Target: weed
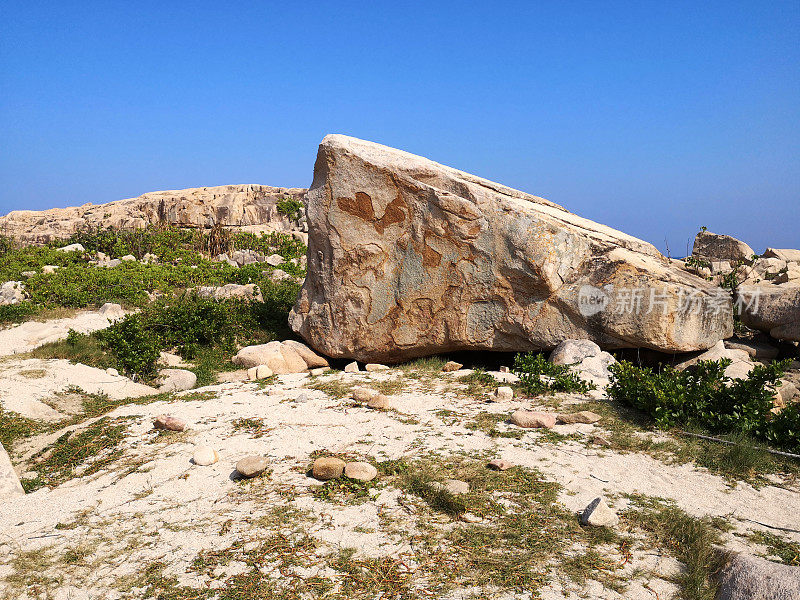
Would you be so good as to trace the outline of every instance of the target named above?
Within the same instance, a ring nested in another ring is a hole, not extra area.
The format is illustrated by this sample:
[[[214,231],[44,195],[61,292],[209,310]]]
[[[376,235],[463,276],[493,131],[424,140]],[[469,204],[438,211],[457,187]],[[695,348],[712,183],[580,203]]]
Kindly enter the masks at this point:
[[[570,392],[585,393],[597,387],[593,384],[583,380],[566,365],[557,365],[548,361],[543,354],[527,353],[527,354],[516,354],[512,371],[520,377],[519,385],[527,393],[535,395],[557,392]]]

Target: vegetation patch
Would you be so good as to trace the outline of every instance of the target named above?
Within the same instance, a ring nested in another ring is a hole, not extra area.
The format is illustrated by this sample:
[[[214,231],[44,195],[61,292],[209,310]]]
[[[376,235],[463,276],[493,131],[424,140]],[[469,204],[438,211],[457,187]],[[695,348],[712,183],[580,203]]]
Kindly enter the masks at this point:
[[[548,361],[543,354],[533,353],[520,353],[515,356],[512,371],[520,377],[519,386],[527,393],[533,395],[549,394],[557,392],[566,392],[585,393],[596,388],[594,384],[583,380],[566,365],[557,365]]]

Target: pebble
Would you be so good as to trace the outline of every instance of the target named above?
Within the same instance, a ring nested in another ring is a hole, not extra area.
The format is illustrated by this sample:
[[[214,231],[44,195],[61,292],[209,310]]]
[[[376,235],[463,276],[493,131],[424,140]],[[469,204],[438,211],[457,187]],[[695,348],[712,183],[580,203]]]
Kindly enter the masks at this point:
[[[219,461],[219,455],[217,451],[207,446],[197,446],[193,454],[192,460],[195,465],[202,466],[209,466]]]
[[[248,456],[237,462],[235,469],[242,477],[249,478],[253,478],[263,473],[267,469],[268,465],[267,458],[260,456]]]
[[[365,370],[369,372],[373,372],[389,370],[389,367],[382,364],[370,363],[365,365]]]
[[[552,428],[556,422],[556,416],[550,413],[524,410],[518,410],[513,413],[511,417],[511,422],[518,426],[526,428]]]
[[[620,521],[615,512],[608,506],[602,497],[597,497],[585,508],[580,517],[580,521],[583,525],[600,526],[614,526]]]
[[[345,465],[344,470],[344,474],[347,478],[367,482],[376,479],[378,472],[375,466],[365,462],[350,462]]]
[[[273,376],[273,371],[266,365],[260,365],[249,368],[247,372],[249,380],[253,381],[267,378]]]
[[[154,429],[174,431],[184,431],[186,428],[186,423],[179,418],[168,415],[159,415],[154,419],[153,423]]]
[[[444,372],[451,372],[459,370],[463,367],[463,364],[453,361],[448,361],[441,370]]]
[[[558,414],[556,419],[562,423],[569,424],[579,423],[584,424],[592,424],[601,420],[601,416],[590,411],[580,411],[582,412],[567,414]]]
[[[468,483],[460,480],[448,479],[442,483],[436,482],[431,483],[432,487],[457,495],[460,494],[466,494],[470,492],[470,487]]]
[[[592,438],[592,443],[596,445],[607,447],[609,447],[612,445],[610,441],[604,437],[602,436],[597,435]]]
[[[508,386],[500,386],[495,390],[494,394],[495,398],[499,401],[505,401],[512,400],[514,395],[513,389]]]
[[[487,464],[488,468],[493,470],[502,471],[508,470],[514,466],[514,464],[510,462],[503,459],[494,459]]]
[[[378,395],[378,391],[368,388],[361,387],[357,387],[352,390],[352,396],[354,401],[361,403],[367,403],[369,400]]]
[[[343,460],[333,457],[320,457],[314,461],[312,469],[312,474],[314,478],[323,481],[334,479],[339,477],[343,474],[346,464]]]
[[[356,361],[354,361],[345,366],[344,371],[346,373],[355,373],[360,371],[360,370]]]
[[[324,374],[327,368],[323,367],[317,367],[319,368],[314,368],[310,370],[310,374],[313,376],[319,376]]]
[[[377,394],[368,400],[367,406],[372,409],[385,410],[390,408],[391,404],[389,398],[383,394]]]

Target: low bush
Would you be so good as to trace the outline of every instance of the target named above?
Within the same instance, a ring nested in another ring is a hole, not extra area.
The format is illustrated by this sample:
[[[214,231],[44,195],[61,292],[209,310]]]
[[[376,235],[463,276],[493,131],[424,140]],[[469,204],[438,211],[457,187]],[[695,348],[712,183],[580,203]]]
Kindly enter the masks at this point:
[[[302,214],[304,208],[301,202],[289,196],[277,202],[276,206],[278,213],[283,215],[292,220],[298,220]]]
[[[566,392],[585,393],[597,387],[593,384],[583,380],[567,366],[554,364],[548,361],[542,354],[528,353],[515,355],[512,371],[520,377],[520,385],[525,392],[535,395],[559,392]]]
[[[768,365],[756,364],[746,379],[731,379],[723,373],[731,361],[724,359],[720,361],[700,361],[693,368],[682,371],[669,367],[656,371],[621,361],[611,366],[611,382],[607,389],[608,394],[616,400],[644,411],[652,417],[659,426],[666,428],[679,426],[704,429],[718,433],[741,433],[793,452],[800,452],[800,405],[791,405],[776,415],[772,413],[774,395],[788,362],[774,362]]]

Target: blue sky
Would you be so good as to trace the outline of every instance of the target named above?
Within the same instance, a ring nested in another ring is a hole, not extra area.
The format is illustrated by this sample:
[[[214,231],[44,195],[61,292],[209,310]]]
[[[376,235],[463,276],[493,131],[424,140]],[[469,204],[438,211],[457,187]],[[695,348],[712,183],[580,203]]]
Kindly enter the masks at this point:
[[[742,238],[760,252],[765,246],[800,247],[800,2],[787,2],[235,2],[0,2],[0,214],[19,208],[39,209],[132,197],[148,191],[233,183],[309,186],[317,144],[328,133],[343,133],[394,146],[553,200],[582,215],[626,231],[680,256],[700,226]]]

